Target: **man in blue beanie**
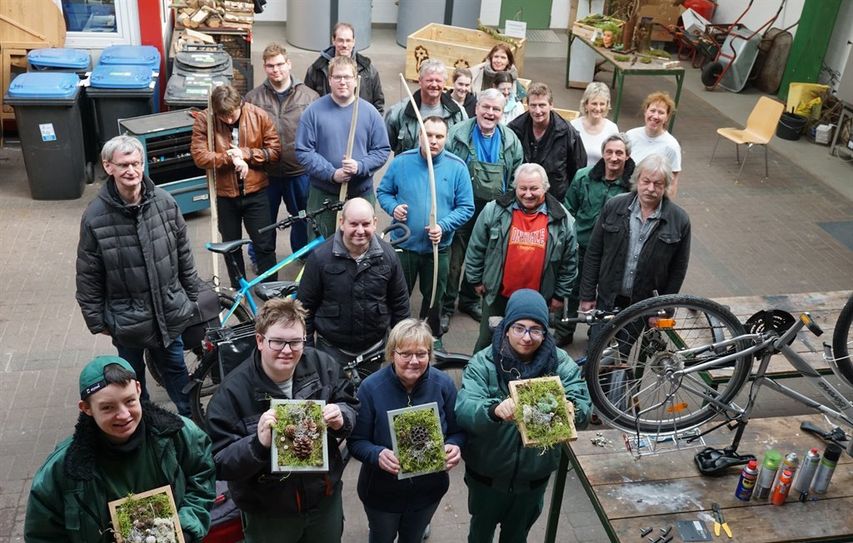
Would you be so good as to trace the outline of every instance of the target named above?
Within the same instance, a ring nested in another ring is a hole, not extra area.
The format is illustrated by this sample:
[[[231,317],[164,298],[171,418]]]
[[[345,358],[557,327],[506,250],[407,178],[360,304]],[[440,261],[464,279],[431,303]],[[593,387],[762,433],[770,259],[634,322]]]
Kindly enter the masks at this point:
[[[469,490],[468,506],[471,517],[468,543],[491,543],[497,524],[501,525],[500,542],[507,543],[526,541],[529,530],[541,513],[544,503],[544,495],[551,473],[557,469],[560,456],[559,446],[546,450],[524,447],[514,420],[515,404],[509,394],[509,381],[557,375],[561,379],[567,400],[574,404],[576,428],[581,429],[587,425],[591,407],[588,391],[579,368],[563,349],[558,349],[548,330],[549,308],[542,294],[531,289],[519,289],[511,295],[507,303],[504,319],[494,332],[491,347],[477,352],[467,365],[456,404],[457,421],[468,434],[468,442],[463,451],[466,469],[465,480]]]
[[[164,410],[140,398],[141,388],[134,369],[127,361],[117,356],[97,356],[84,367],[79,378],[80,412],[73,436],[61,442],[34,476],[28,502],[24,530],[24,541],[35,543],[79,541],[106,543],[114,540],[108,505],[111,501],[166,485],[171,487],[184,539],[187,543],[201,542],[208,531],[215,492],[215,470],[209,437],[190,420]]]

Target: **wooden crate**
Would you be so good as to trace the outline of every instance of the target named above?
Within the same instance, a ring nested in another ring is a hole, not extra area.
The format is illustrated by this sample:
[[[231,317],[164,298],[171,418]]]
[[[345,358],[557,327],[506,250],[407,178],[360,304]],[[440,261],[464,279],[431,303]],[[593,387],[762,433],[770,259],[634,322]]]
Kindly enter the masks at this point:
[[[481,31],[451,26],[435,23],[431,23],[409,35],[407,39],[405,76],[408,80],[416,81],[421,63],[430,58],[441,60],[447,66],[448,82],[455,67],[470,67],[483,62],[484,58],[494,45],[503,42]],[[526,38],[507,38],[515,60],[515,64],[519,74],[523,74],[524,53]]]

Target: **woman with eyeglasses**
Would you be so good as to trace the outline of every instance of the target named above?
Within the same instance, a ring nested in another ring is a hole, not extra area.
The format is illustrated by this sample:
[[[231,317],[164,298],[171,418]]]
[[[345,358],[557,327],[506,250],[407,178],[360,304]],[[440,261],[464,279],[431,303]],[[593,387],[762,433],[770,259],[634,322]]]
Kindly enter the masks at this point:
[[[360,404],[355,427],[347,441],[350,453],[362,463],[357,489],[368,519],[370,543],[419,543],[441,499],[449,487],[449,471],[459,463],[465,435],[457,423],[454,411],[456,396],[455,385],[449,376],[431,366],[433,339],[431,330],[425,321],[409,318],[398,323],[390,332],[386,347],[387,358],[391,363],[364,380],[358,390]],[[437,403],[445,445],[446,461],[444,471],[399,480],[400,462],[392,450],[391,432],[387,412],[400,408],[431,403]]]
[[[576,428],[581,429],[587,425],[591,407],[588,390],[577,365],[564,350],[557,348],[554,340],[548,333],[549,312],[547,303],[541,294],[531,289],[516,290],[509,298],[502,322],[494,331],[492,345],[474,354],[465,370],[456,405],[456,413],[460,426],[468,433],[463,455],[465,463],[465,482],[469,489],[468,506],[471,516],[468,543],[492,543],[497,525],[501,525],[500,543],[525,542],[529,531],[543,509],[544,495],[551,473],[557,469],[560,456],[560,448],[525,448],[514,420],[515,402],[510,398],[508,383],[515,380],[557,375],[561,379],[567,400],[574,404]]]

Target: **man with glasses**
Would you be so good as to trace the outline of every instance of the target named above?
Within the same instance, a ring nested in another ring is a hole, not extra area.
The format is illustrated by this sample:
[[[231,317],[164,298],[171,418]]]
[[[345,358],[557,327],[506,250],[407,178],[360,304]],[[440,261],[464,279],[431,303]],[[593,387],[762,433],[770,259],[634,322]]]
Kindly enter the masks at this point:
[[[353,429],[358,406],[351,383],[343,378],[339,366],[331,357],[306,345],[305,310],[297,299],[288,298],[267,300],[256,318],[256,352],[228,376],[214,395],[208,407],[208,430],[211,436],[218,478],[228,482],[232,498],[243,514],[244,540],[248,543],[267,542],[340,543],[343,528],[342,487],[341,476],[344,468],[337,441],[346,438]],[[327,429],[329,471],[321,473],[271,473],[272,428],[276,422],[275,412],[270,406],[270,399],[324,400],[323,416]]]
[[[110,337],[120,357],[129,362],[137,375],[143,400],[148,400],[143,353],[147,349],[164,379],[167,392],[181,415],[190,416],[188,395],[184,391],[188,381],[181,336],[193,311],[198,293],[198,280],[186,225],[176,202],[169,193],[157,187],[144,174],[145,151],[138,139],[118,135],[107,142],[101,151],[102,165],[108,177],[97,196],[85,209],[81,222],[76,265],[76,297],[86,324],[92,334],[104,334]]]
[[[332,36],[332,45],[325,49],[305,73],[305,84],[322,96],[329,94],[331,90],[329,78],[329,65],[331,60],[336,57],[342,56],[352,59],[357,67],[357,75],[361,77],[361,86],[359,90],[359,97],[372,104],[381,115],[384,111],[384,96],[378,71],[369,58],[355,51],[355,35],[353,26],[345,22],[339,22],[333,27]]]
[[[576,279],[577,249],[573,219],[558,200],[548,193],[549,185],[547,174],[541,164],[525,163],[517,168],[513,181],[514,191],[503,195],[486,205],[475,224],[465,257],[465,272],[476,293],[484,298],[482,319],[475,352],[488,346],[492,338],[488,320],[490,315],[502,315],[511,294],[519,289],[532,289],[540,293],[549,302],[551,310],[559,314],[565,297],[570,296],[573,284]]]
[[[493,334],[489,347],[476,353],[466,367],[456,403],[455,411],[458,424],[467,432],[467,441],[462,453],[465,464],[465,482],[469,490],[468,507],[471,518],[467,542],[472,543],[492,543],[497,525],[501,525],[500,542],[523,542],[543,509],[544,495],[551,473],[558,468],[561,447],[546,449],[521,446],[521,437],[515,421],[516,406],[509,393],[509,381],[547,376],[559,376],[567,400],[573,404],[575,428],[581,429],[586,426],[591,409],[589,394],[579,368],[564,350],[558,349],[548,330],[549,313],[548,304],[540,293],[530,289],[519,289],[509,297],[503,320]]]
[[[267,165],[269,180],[267,191],[270,208],[270,222],[276,222],[282,200],[289,214],[294,215],[306,209],[309,185],[309,180],[304,168],[296,158],[294,143],[298,124],[303,111],[318,98],[318,94],[293,76],[291,62],[284,47],[277,43],[271,43],[263,51],[264,70],[267,76],[266,80],[260,85],[246,94],[245,101],[264,109],[275,125],[282,147],[279,161]],[[300,221],[290,227],[290,239],[291,251],[295,252],[307,244],[307,225]],[[275,229],[272,236],[275,243]]]
[[[297,295],[307,311],[306,326],[308,344],[331,355],[343,365],[360,354],[380,347],[390,329],[410,315],[409,298],[402,266],[392,246],[375,235],[377,221],[373,206],[361,197],[346,201],[341,213],[340,226],[332,238],[313,251],[307,260]],[[364,370],[371,372],[379,368],[378,364]]]
[[[342,184],[347,183],[346,199],[361,197],[375,204],[375,196],[373,190],[373,173],[384,165],[390,153],[387,135],[381,115],[372,107],[354,94],[357,67],[355,61],[346,56],[337,56],[329,62],[329,81],[331,85],[331,93],[315,101],[303,112],[297,132],[296,145],[296,155],[310,177],[308,209],[318,209],[325,200],[338,201]],[[333,235],[336,225],[336,213],[328,211],[317,217],[320,233],[327,238]],[[353,117],[353,110],[356,100],[361,100],[354,129],[351,157],[346,156]],[[315,233],[309,233],[309,237],[313,239]]]
[[[271,164],[277,163],[281,154],[281,144],[273,122],[261,108],[243,101],[238,91],[230,85],[222,85],[213,89],[210,96],[213,126],[209,127],[206,110],[196,116],[192,132],[191,155],[196,165],[203,169],[214,169],[215,173],[219,229],[223,241],[237,240],[243,238],[243,225],[252,241],[260,274],[276,264],[275,246],[272,232],[260,233],[260,229],[270,224],[269,202],[266,193],[268,178],[265,168]],[[232,288],[239,288],[238,275],[246,275],[242,252],[236,255],[236,269],[228,268]],[[213,131],[214,149],[208,149],[208,129]],[[277,277],[274,273],[266,281],[274,281]]]

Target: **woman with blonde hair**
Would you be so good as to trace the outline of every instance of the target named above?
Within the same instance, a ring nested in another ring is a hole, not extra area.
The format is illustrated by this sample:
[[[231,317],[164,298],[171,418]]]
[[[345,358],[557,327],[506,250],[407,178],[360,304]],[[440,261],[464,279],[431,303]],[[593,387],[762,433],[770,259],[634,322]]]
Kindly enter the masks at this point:
[[[602,157],[601,150],[603,142],[610,136],[619,133],[618,126],[606,117],[610,109],[610,91],[606,84],[599,82],[592,82],[585,88],[580,104],[581,116],[571,121],[570,124],[579,132],[584,145],[587,157],[587,166],[591,166],[597,163]]]

